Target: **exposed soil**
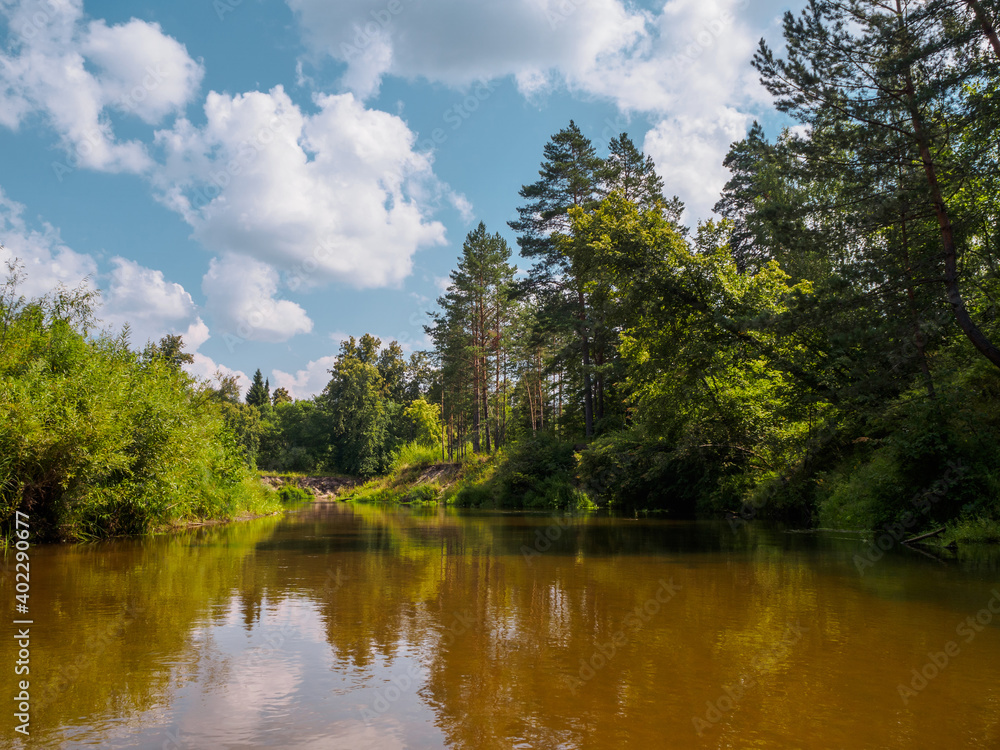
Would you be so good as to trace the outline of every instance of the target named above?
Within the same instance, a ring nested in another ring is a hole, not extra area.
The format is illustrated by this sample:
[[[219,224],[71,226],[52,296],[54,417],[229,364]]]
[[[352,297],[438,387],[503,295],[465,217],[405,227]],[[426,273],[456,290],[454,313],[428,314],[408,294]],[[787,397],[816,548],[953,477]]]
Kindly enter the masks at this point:
[[[442,486],[448,486],[458,477],[462,465],[458,463],[442,463],[440,464],[434,464],[424,469],[414,484],[418,484],[436,482]]]
[[[315,476],[290,478],[277,476],[261,476],[262,481],[276,489],[287,483],[291,483],[312,492],[317,499],[330,500],[335,500],[340,492],[345,489],[349,489],[364,483],[360,478],[341,476]]]

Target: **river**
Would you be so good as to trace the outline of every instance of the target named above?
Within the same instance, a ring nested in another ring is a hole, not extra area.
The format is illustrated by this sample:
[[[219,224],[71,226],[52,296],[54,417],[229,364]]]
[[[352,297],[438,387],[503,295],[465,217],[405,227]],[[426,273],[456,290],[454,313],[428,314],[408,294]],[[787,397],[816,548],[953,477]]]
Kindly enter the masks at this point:
[[[319,504],[277,517],[136,540],[31,548],[30,740],[14,732],[16,642],[2,641],[4,717],[0,747],[79,748],[300,748],[307,749],[484,748],[919,748],[1000,748],[1000,558],[994,548],[970,549],[943,560],[883,539],[884,554],[847,532],[799,533],[752,524],[597,516],[579,517]],[[3,579],[4,596],[13,598],[13,562],[8,554]]]

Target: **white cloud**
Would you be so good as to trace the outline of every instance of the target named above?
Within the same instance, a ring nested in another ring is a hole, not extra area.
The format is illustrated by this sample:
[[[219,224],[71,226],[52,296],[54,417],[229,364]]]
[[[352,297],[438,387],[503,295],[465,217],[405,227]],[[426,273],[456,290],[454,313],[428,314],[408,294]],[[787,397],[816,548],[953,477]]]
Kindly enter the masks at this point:
[[[202,289],[207,298],[206,307],[213,316],[217,328],[226,331],[226,336],[237,339],[270,342],[282,342],[300,333],[312,331],[313,324],[303,308],[291,301],[277,299],[278,273],[270,266],[262,262],[227,254],[221,260],[213,259],[203,280]]]
[[[197,306],[189,293],[179,284],[167,281],[161,271],[148,268],[121,257],[114,257],[112,261],[114,268],[110,275],[110,281],[103,294],[102,320],[114,329],[120,329],[125,323],[129,323],[132,348],[142,348],[147,341],[157,342],[167,334],[182,334],[187,352],[195,351],[208,337],[208,329],[199,316]]]
[[[250,380],[243,372],[217,363],[210,357],[197,350],[210,339],[210,331],[191,295],[179,284],[168,281],[161,272],[120,257],[111,259],[114,267],[102,293],[99,316],[105,327],[115,332],[128,321],[131,332],[130,342],[133,349],[141,349],[147,341],[157,341],[169,333],[182,335],[185,351],[193,355],[194,361],[184,367],[192,376],[211,381],[217,373],[236,376],[241,389],[249,388]],[[6,273],[5,262],[16,260],[24,264],[26,277],[18,292],[28,298],[45,296],[61,285],[72,288],[85,284],[94,288],[98,273],[97,263],[91,256],[76,252],[62,242],[58,229],[45,222],[37,229],[29,227],[24,218],[25,206],[8,198],[0,187],[0,277]],[[255,289],[267,289],[266,274],[264,283],[257,282]],[[299,314],[293,311],[292,318]]]
[[[29,114],[41,114],[58,134],[68,159],[58,164],[64,171],[78,166],[112,172],[142,172],[153,165],[144,144],[135,140],[122,142],[116,139],[109,116],[110,109],[131,113],[149,123],[156,123],[168,114],[182,109],[197,89],[204,71],[189,57],[183,45],[163,34],[159,26],[134,19],[125,24],[109,27],[102,20],[85,24],[82,0],[63,0],[46,3],[23,1],[0,4],[0,10],[10,30],[8,50],[0,52],[0,123],[15,130]]]
[[[331,355],[309,362],[305,369],[298,370],[294,375],[280,370],[273,370],[271,380],[273,388],[285,388],[293,398],[300,399],[309,398],[322,392],[331,378],[329,371],[334,367],[337,355]]]
[[[455,200],[434,176],[429,156],[414,151],[415,136],[398,116],[366,108],[350,94],[315,97],[318,113],[305,115],[279,85],[268,93],[250,92],[235,96],[210,92],[205,103],[206,124],[201,128],[181,119],[174,128],[156,133],[167,159],[156,180],[162,202],[181,213],[194,230],[194,237],[212,251],[234,257],[247,256],[283,272],[291,289],[338,281],[361,287],[396,285],[411,272],[413,255],[419,248],[444,242],[445,227],[427,216],[443,200]]]
[[[201,66],[190,58],[184,45],[163,33],[159,26],[132,18],[127,24],[108,27],[103,20],[91,22],[81,44],[82,54],[100,71],[96,74],[106,104],[134,114],[148,124],[157,124],[169,115],[182,110],[197,91],[204,72]]]
[[[323,0],[287,0],[314,54],[325,55],[348,64],[341,85],[363,97],[376,93],[384,75],[426,79],[462,89],[477,81],[512,77],[525,97],[538,97],[559,86],[585,97],[597,97],[614,103],[625,116],[617,129],[623,130],[630,114],[646,113],[654,125],[646,143],[665,176],[669,193],[679,193],[695,216],[707,216],[726,178],[721,163],[731,141],[744,136],[733,123],[746,123],[771,105],[750,64],[756,42],[785,5],[777,0],[729,0],[668,0],[648,10],[622,0],[513,0],[503,4],[482,0],[443,0],[433,3],[369,0],[330,3]]]
[[[42,223],[40,228],[30,228],[24,218],[25,206],[7,197],[0,187],[0,243],[4,246],[0,250],[0,264],[16,259],[24,264],[26,279],[19,293],[29,298],[44,296],[62,284],[69,288],[76,288],[90,278],[90,287],[97,272],[97,264],[91,256],[75,252],[63,243],[58,230],[48,223]],[[0,265],[0,272],[6,276],[6,267]]]
[[[691,116],[683,115],[665,119],[647,133],[643,148],[654,160],[669,189],[684,197],[689,215],[705,218],[711,214],[712,207],[719,199],[721,189],[729,177],[729,173],[722,163],[722,157],[732,142],[743,138],[751,121],[750,116],[730,107],[720,107],[716,113]]]
[[[363,97],[374,93],[384,73],[441,81],[459,87],[480,79],[516,75],[529,89],[537,89],[550,71],[568,72],[595,64],[604,56],[632,48],[644,39],[647,13],[627,9],[617,0],[513,0],[503,3],[480,0],[443,0],[433,3],[375,0],[331,3],[320,0],[287,0],[312,48],[348,64],[343,85]]]

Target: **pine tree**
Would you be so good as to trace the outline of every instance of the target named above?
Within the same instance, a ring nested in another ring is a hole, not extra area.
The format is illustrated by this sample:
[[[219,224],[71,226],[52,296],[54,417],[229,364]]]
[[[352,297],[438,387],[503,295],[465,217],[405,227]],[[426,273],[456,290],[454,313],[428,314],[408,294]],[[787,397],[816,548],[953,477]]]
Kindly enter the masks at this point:
[[[257,369],[255,373],[250,387],[246,395],[245,400],[248,405],[256,407],[260,409],[269,404],[270,400],[268,392],[268,386],[266,385],[260,369]]]
[[[664,193],[665,187],[662,177],[658,174],[652,158],[640,152],[626,132],[611,140],[609,147],[609,155],[603,165],[600,176],[602,184],[601,192],[604,197],[616,190],[628,201],[634,203],[641,209],[648,209],[658,207],[677,229],[685,234],[687,230],[681,226],[681,219],[684,208],[683,202],[676,195],[667,200]]]
[[[457,268],[451,275],[451,283],[446,294],[437,301],[443,310],[427,328],[447,366],[449,380],[454,384],[455,376],[467,380],[457,390],[466,392],[472,397],[466,403],[473,449],[478,452],[483,448],[488,452],[500,443],[503,422],[498,413],[506,410],[505,399],[498,399],[502,373],[505,377],[504,331],[510,318],[514,269],[509,262],[511,251],[505,240],[498,234],[488,235],[485,224],[481,223],[467,236]]]
[[[561,252],[554,235],[571,232],[570,208],[588,210],[599,202],[603,161],[597,156],[592,144],[571,120],[569,127],[554,135],[545,147],[538,181],[522,187],[519,194],[527,202],[518,209],[519,219],[508,224],[519,233],[518,240],[522,255],[534,261],[529,278],[533,293],[542,303],[545,316],[565,321],[553,323],[558,326],[570,321],[578,338],[577,351],[581,362],[585,435],[593,436],[594,414],[594,395],[592,371],[592,334],[586,290],[589,266],[584,259],[570,257]]]
[[[799,17],[785,13],[786,59],[778,59],[763,40],[753,62],[780,110],[795,115],[810,127],[810,136],[802,141],[801,157],[812,174],[843,183],[857,215],[871,227],[908,224],[908,237],[915,230],[936,231],[941,280],[945,297],[961,330],[981,355],[1000,369],[1000,350],[974,320],[963,293],[961,255],[963,251],[963,189],[970,179],[997,172],[995,136],[975,142],[975,130],[983,120],[996,117],[997,98],[979,93],[995,89],[998,59],[984,50],[993,27],[980,15],[958,12],[952,2],[897,0],[893,5],[859,1],[812,0]],[[898,248],[880,260],[884,266],[896,261]]]

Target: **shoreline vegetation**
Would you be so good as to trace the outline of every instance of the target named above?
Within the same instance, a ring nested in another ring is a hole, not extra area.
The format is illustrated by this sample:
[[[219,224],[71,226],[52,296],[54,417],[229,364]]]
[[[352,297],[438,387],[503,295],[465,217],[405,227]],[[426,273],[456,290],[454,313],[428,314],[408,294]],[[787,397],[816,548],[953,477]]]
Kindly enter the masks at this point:
[[[29,512],[41,537],[77,539],[144,533],[172,520],[232,516],[303,499],[293,475],[359,477],[321,492],[346,500],[449,504],[464,508],[650,510],[675,519],[725,515],[737,521],[777,520],[799,528],[851,528],[903,540],[944,527],[943,542],[1000,542],[1000,159],[995,136],[1000,117],[1000,46],[974,16],[937,2],[898,12],[887,6],[817,2],[801,16],[785,15],[783,54],[762,43],[752,63],[777,107],[797,124],[770,140],[757,122],[730,149],[716,218],[685,227],[683,205],[652,160],[621,132],[602,155],[574,121],[544,143],[538,178],[521,186],[513,230],[520,255],[482,223],[470,232],[425,329],[431,347],[404,357],[402,346],[367,335],[342,341],[322,393],[298,400],[257,373],[243,398],[233,377],[201,383],[184,374],[183,341],[173,334],[133,352],[127,329],[115,335],[96,329],[93,292],[61,290],[39,301],[17,296],[21,270],[12,265],[0,303],[0,525],[8,527],[15,510]],[[255,472],[287,478],[271,489]]]

